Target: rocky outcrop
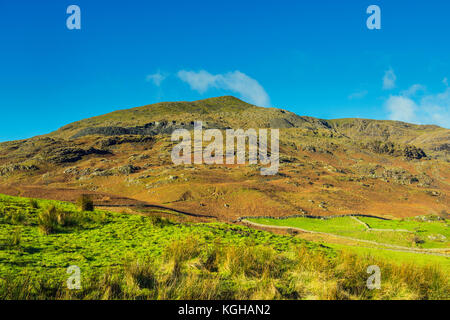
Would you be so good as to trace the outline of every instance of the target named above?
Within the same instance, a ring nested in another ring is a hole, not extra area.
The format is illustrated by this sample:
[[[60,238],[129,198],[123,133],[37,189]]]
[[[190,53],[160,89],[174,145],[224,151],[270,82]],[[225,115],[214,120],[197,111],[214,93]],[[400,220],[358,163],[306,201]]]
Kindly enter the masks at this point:
[[[37,166],[33,165],[25,165],[17,164],[13,164],[11,165],[0,167],[0,176],[9,175],[7,174],[13,173],[29,171],[36,171],[40,169]]]
[[[380,154],[385,154],[393,156],[402,156],[409,160],[416,159],[421,159],[427,157],[427,156],[423,150],[413,145],[401,145],[391,142],[384,142],[376,140],[366,143],[361,144],[362,148],[370,150],[372,152]]]
[[[140,170],[142,168],[129,164],[117,168],[117,171],[122,174],[127,175],[134,173]]]
[[[417,175],[413,175],[402,169],[388,169],[383,171],[381,175],[375,175],[376,178],[381,178],[386,181],[392,180],[397,183],[404,185],[416,184],[416,182],[419,186],[426,187],[430,187],[433,182],[432,178],[424,174]]]

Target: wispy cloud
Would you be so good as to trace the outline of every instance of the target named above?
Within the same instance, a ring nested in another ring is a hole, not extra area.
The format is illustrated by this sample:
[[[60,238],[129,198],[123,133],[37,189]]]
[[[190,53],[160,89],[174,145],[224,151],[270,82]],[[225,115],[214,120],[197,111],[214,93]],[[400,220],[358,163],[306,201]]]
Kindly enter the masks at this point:
[[[385,107],[389,114],[389,119],[422,124],[436,124],[448,128],[450,127],[450,90],[449,86],[443,93],[423,95],[420,99],[415,99],[414,95],[418,89],[422,89],[425,87],[418,85],[416,85],[396,96],[390,96],[386,102]]]
[[[401,92],[401,95],[404,96],[410,97],[414,96],[420,91],[425,91],[426,89],[426,87],[422,85],[418,84],[415,84],[406,90]]]
[[[442,83],[446,86],[448,86],[448,79],[449,78],[445,77],[442,82],[444,82]]]
[[[241,98],[253,104],[266,107],[270,106],[270,100],[269,96],[262,86],[254,79],[239,71],[235,71],[222,74],[218,74],[214,75],[204,70],[198,71],[199,72],[182,70],[177,73],[178,77],[183,81],[189,84],[190,88],[200,93],[204,93],[213,88],[225,90],[237,93],[241,96]]]
[[[153,84],[159,87],[163,81],[167,78],[167,75],[162,73],[159,70],[158,72],[153,74],[147,75],[146,80],[150,82],[153,82]]]
[[[195,90],[202,94],[206,92],[209,88],[217,87],[218,75],[213,75],[206,71],[202,70],[198,72],[181,70],[176,75],[183,81],[189,84],[192,90]]]
[[[362,91],[356,92],[349,95],[348,98],[349,99],[351,100],[360,99],[364,98],[368,93],[367,89]]]
[[[436,123],[447,128],[450,128],[450,88],[447,88],[444,92],[434,95],[429,95],[422,98],[420,107],[426,112],[427,112],[431,119]]]
[[[386,71],[385,70],[385,74],[383,78],[383,89],[386,90],[390,90],[394,88],[395,88],[396,84],[397,77],[392,68]]]
[[[408,97],[404,96],[391,96],[386,103],[386,108],[389,113],[389,119],[394,120],[409,122],[416,122],[416,114],[418,107],[414,101]]]

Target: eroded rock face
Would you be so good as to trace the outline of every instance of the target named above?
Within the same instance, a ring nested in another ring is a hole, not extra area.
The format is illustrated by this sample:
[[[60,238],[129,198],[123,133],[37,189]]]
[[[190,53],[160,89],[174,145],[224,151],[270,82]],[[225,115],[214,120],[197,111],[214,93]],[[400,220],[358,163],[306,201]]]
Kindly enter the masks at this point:
[[[55,149],[47,154],[47,161],[51,163],[57,164],[61,164],[75,162],[81,160],[85,156],[93,154],[98,155],[102,155],[109,154],[109,151],[97,149],[92,147],[88,149],[84,149],[75,147],[62,147],[64,148]]]
[[[149,136],[153,136],[161,134],[170,134],[177,129],[181,129],[194,130],[194,122],[192,121],[184,123],[185,122],[167,121],[155,121],[144,125],[145,126],[127,127],[108,126],[106,127],[90,127],[82,129],[71,138],[74,139],[89,135],[119,136],[128,135]],[[210,124],[207,122],[203,122],[202,124],[204,128],[210,128],[225,129],[225,128],[216,124]]]
[[[102,139],[98,141],[96,145],[103,149],[108,147],[120,145],[128,143],[149,143],[154,141],[154,138],[147,136],[130,136],[124,135],[126,136],[113,136]]]
[[[308,145],[304,147],[303,146],[303,150],[310,152],[317,153],[315,152],[321,153],[332,154],[330,155],[334,154],[332,152],[328,150],[318,146]]]
[[[450,152],[450,143],[444,143],[442,144],[437,146],[432,149],[435,151],[443,151]]]

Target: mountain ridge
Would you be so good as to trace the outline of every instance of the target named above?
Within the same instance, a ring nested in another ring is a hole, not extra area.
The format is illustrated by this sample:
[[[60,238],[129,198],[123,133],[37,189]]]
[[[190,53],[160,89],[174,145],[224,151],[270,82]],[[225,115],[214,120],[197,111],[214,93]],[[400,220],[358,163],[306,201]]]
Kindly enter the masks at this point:
[[[153,135],[161,133],[167,133],[176,128],[183,128],[192,129],[192,122],[202,120],[208,127],[221,129],[228,128],[275,128],[282,129],[297,128],[311,130],[326,130],[352,138],[380,140],[384,142],[389,141],[405,144],[412,144],[425,150],[431,154],[448,155],[450,140],[450,130],[436,125],[421,125],[391,120],[379,120],[356,118],[323,119],[307,116],[301,116],[289,111],[278,108],[264,108],[249,104],[233,96],[224,96],[194,101],[161,102],[144,106],[118,110],[105,114],[81,120],[65,125],[57,130],[43,136],[68,139],[81,137],[86,135],[101,134],[108,135],[133,133]],[[139,130],[139,127],[151,127],[156,123],[163,123],[163,128],[157,129]],[[112,134],[104,134],[110,130]],[[104,128],[96,130],[92,128]]]

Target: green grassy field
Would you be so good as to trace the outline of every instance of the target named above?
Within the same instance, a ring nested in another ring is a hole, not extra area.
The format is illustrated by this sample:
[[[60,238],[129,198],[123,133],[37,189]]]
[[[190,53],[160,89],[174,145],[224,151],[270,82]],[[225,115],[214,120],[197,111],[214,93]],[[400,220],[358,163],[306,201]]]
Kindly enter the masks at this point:
[[[417,253],[397,251],[393,250],[371,247],[352,246],[348,245],[331,244],[327,243],[326,245],[337,250],[347,250],[351,252],[355,253],[359,255],[370,255],[374,257],[384,259],[392,262],[399,265],[406,264],[412,264],[420,266],[437,266],[441,269],[448,274],[450,274],[450,257],[441,256],[435,255],[431,255],[423,253]]]
[[[150,216],[102,211],[81,211],[71,203],[4,196],[0,194],[0,299],[449,299],[449,278],[441,267],[391,263],[386,258],[372,256],[367,252],[352,253],[344,248],[325,246],[305,241],[297,237],[278,235],[241,226],[218,223],[181,223],[154,215]],[[369,265],[378,265],[382,270],[383,281],[381,290],[369,290],[366,286],[367,274],[366,270]],[[69,290],[66,285],[67,268],[72,265],[80,267],[82,290]]]
[[[54,205],[67,212],[71,212],[74,218],[78,221],[77,225],[64,227],[56,233],[45,235],[38,228],[37,213],[43,209],[34,209],[30,207],[28,199],[5,196],[0,196],[0,213],[0,243],[3,244],[0,253],[0,275],[22,272],[46,273],[56,277],[64,275],[67,267],[71,265],[77,265],[89,274],[101,273],[105,268],[122,265],[125,261],[155,259],[161,257],[164,248],[172,242],[187,238],[195,238],[206,252],[215,240],[226,244],[243,245],[247,244],[260,245],[270,245],[280,251],[288,249],[292,245],[304,243],[301,239],[293,239],[237,226],[217,223],[195,224],[172,223],[163,219],[157,220],[143,216],[102,211],[86,212],[79,212],[74,204],[54,201],[40,200],[39,205],[43,208]],[[20,234],[20,244],[15,246],[6,245],[16,233]]]
[[[373,218],[359,217],[357,219],[368,224],[370,228],[379,230],[369,230],[362,224],[351,217],[342,217],[323,220],[298,217],[300,218],[276,219],[248,219],[252,222],[267,225],[294,227],[310,231],[322,232],[359,239],[373,241],[383,244],[387,244],[415,248],[450,248],[450,229],[447,221],[423,221],[412,218],[404,220],[385,220]],[[379,231],[384,229],[388,231]],[[407,230],[411,232],[402,231]]]
[[[422,221],[419,217],[400,220],[387,220],[365,217],[359,217],[360,220],[368,224],[371,228],[378,229],[408,230],[424,242],[419,244],[419,246],[425,248],[443,248],[450,247],[450,229],[448,221]]]

